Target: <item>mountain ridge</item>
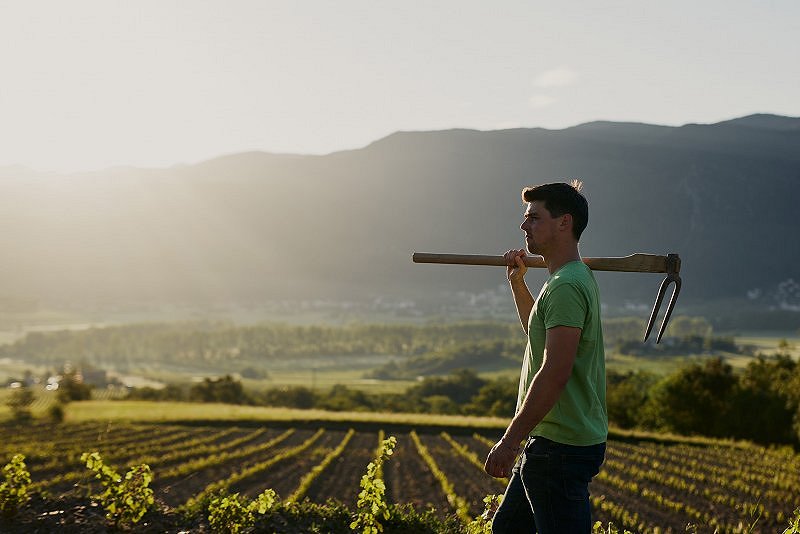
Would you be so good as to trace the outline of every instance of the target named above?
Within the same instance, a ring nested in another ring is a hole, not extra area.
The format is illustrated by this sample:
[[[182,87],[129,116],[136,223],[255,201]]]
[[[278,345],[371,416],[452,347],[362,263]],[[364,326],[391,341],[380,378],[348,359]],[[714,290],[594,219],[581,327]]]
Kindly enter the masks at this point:
[[[437,300],[465,292],[480,294],[503,287],[503,273],[487,268],[413,266],[410,261],[411,251],[494,253],[521,246],[519,190],[528,184],[581,177],[590,203],[590,221],[580,249],[585,256],[622,256],[635,252],[682,254],[684,283],[681,303],[737,299],[751,306],[776,307],[800,304],[800,292],[786,288],[786,279],[800,280],[800,251],[790,246],[798,232],[795,203],[800,184],[800,136],[791,128],[764,128],[752,124],[792,124],[799,119],[758,114],[710,125],[657,126],[638,123],[595,122],[559,130],[528,128],[485,131],[462,129],[393,133],[361,148],[322,155],[279,155],[256,151],[225,155],[195,164],[159,169],[117,169],[69,175],[69,179],[37,180],[17,168],[0,172],[0,221],[15,231],[0,236],[0,245],[10,260],[0,268],[0,296],[72,302],[256,302],[273,299],[369,299],[381,297]],[[651,302],[661,278],[655,275],[600,274],[607,301],[619,306]],[[538,284],[543,273],[535,273],[531,283]]]

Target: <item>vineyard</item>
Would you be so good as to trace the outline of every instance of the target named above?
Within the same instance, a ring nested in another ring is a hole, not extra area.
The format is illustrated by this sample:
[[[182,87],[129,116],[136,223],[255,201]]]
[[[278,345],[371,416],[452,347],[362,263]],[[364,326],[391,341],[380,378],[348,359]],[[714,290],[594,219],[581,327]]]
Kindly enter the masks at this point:
[[[270,488],[284,501],[309,501],[321,503],[334,498],[353,510],[356,506],[360,481],[384,434],[369,424],[355,430],[334,422],[323,426],[280,423],[257,425],[181,425],[85,422],[53,426],[39,423],[21,427],[3,426],[0,463],[4,465],[16,454],[23,454],[32,479],[30,493],[41,495],[37,514],[55,514],[57,501],[67,498],[85,500],[98,483],[81,460],[81,453],[98,451],[105,462],[121,470],[144,462],[151,467],[155,500],[163,507],[187,510],[221,492],[254,498]],[[790,451],[716,443],[694,444],[678,440],[672,442],[612,437],[609,441],[605,466],[590,486],[596,519],[638,532],[685,532],[687,524],[697,525],[697,532],[738,532],[755,523],[752,532],[771,533],[782,531],[800,501],[800,456]],[[385,428],[385,432],[398,438],[395,452],[382,468],[388,503],[408,504],[421,511],[432,508],[439,517],[455,516],[465,523],[482,512],[484,496],[503,492],[505,483],[485,475],[481,464],[496,436],[485,428],[476,433],[463,428],[421,428]]]

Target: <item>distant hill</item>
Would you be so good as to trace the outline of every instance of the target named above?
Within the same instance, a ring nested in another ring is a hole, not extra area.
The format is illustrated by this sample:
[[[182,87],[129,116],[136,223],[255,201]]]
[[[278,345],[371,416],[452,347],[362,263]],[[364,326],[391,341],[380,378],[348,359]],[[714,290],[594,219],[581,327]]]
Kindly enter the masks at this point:
[[[581,244],[584,256],[679,252],[683,260],[684,304],[737,299],[759,305],[800,309],[800,249],[797,245],[800,180],[800,118],[754,115],[714,124],[671,127],[631,123],[593,122],[561,130],[519,129],[496,131],[457,130],[395,133],[360,149],[319,156],[279,155],[254,152],[225,156],[197,164],[163,169],[118,168],[100,172],[54,176],[14,168],[0,169],[0,246],[4,259],[0,268],[0,299],[33,299],[81,304],[190,302],[205,305],[221,302],[251,303],[273,299],[368,299],[383,297],[436,301],[460,291],[479,293],[504,285],[501,269],[412,265],[412,251],[498,253],[522,245],[520,189],[526,185],[574,177],[583,178],[590,203],[590,222]],[[651,302],[661,275],[601,274],[603,300],[614,305]]]

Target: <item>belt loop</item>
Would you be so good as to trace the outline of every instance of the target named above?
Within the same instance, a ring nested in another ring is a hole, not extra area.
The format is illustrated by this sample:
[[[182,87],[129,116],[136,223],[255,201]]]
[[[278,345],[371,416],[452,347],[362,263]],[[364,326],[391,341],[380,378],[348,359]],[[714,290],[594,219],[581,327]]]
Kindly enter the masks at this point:
[[[534,437],[529,435],[527,438],[525,443],[523,447],[523,452],[526,452],[528,448],[532,443],[534,439]]]

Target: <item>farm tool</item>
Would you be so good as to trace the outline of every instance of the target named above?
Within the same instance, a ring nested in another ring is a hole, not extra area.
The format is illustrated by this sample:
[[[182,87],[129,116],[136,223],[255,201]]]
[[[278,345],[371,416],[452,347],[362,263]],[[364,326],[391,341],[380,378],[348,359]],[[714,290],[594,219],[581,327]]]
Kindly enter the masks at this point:
[[[660,287],[648,322],[643,341],[647,341],[653,327],[667,289],[670,284],[674,282],[674,288],[668,304],[667,309],[658,332],[656,343],[660,342],[673,310],[681,289],[681,281],[680,274],[681,261],[678,254],[658,255],[637,253],[628,256],[620,257],[609,257],[583,258],[583,262],[592,270],[603,271],[657,273],[663,273],[667,274]],[[463,254],[423,253],[414,253],[412,259],[414,263],[428,263],[470,265],[507,266],[504,256]],[[547,268],[542,256],[525,256],[522,260],[528,268]]]

